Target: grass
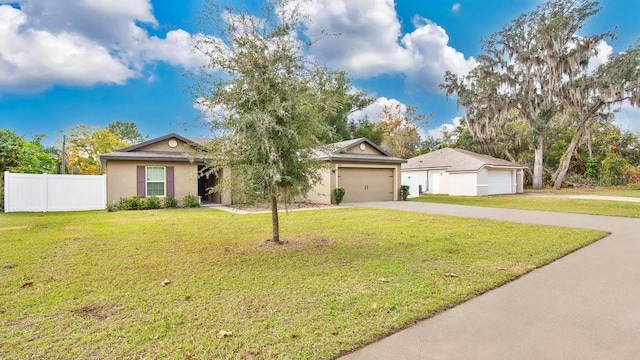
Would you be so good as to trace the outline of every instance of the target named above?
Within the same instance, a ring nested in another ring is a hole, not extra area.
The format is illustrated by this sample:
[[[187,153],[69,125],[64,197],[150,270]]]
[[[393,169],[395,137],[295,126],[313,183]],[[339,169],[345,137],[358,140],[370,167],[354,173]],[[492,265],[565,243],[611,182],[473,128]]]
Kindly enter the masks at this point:
[[[491,196],[481,196],[477,197],[463,196],[453,196],[437,194],[424,194],[417,198],[413,198],[408,200],[415,201],[449,204],[504,208],[545,211],[574,213],[639,218],[640,218],[640,203],[636,202],[627,202],[604,200],[574,199],[568,198],[536,197],[526,197],[519,195]]]
[[[547,189],[541,190],[527,190],[527,193],[553,194],[572,195],[597,195],[610,196],[633,197],[640,197],[640,190],[637,185],[632,185],[630,186],[595,187],[585,188],[564,188],[560,190]]]
[[[69,359],[175,358],[210,359],[335,358],[508,281],[603,237],[600,232],[357,208],[295,212],[280,217],[285,246],[267,246],[264,241],[270,234],[270,214],[237,215],[209,209],[29,214],[0,214],[0,359],[48,358]],[[220,339],[216,337],[220,330],[232,332],[232,336]]]

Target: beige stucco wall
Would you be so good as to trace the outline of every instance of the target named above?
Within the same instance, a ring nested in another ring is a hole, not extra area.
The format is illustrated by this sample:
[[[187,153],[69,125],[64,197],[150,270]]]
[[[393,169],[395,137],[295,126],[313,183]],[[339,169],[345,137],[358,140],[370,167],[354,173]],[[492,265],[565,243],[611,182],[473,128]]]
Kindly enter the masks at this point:
[[[382,153],[381,153],[371,146],[369,144],[363,143],[365,145],[365,149],[363,151],[360,147],[360,145],[354,146],[350,148],[345,151],[346,153],[361,154],[367,154],[382,155]]]
[[[107,162],[107,195],[108,203],[116,202],[120,199],[137,195],[137,166],[174,166],[175,196],[178,201],[188,194],[197,195],[198,191],[197,182],[197,164],[181,162],[161,162],[127,161],[114,161],[112,160]]]
[[[232,204],[232,195],[230,191],[225,191],[220,194],[220,203],[224,205],[228,205]],[[221,180],[222,179],[229,177],[231,173],[231,169],[227,167],[220,170],[219,171],[219,175]]]
[[[174,152],[193,152],[195,151],[191,146],[180,140],[175,138],[170,138],[161,141],[150,144],[135,150],[136,151],[153,151]],[[177,141],[177,146],[173,148],[169,146],[169,141],[173,139]]]
[[[321,171],[320,175],[321,177],[321,181],[315,185],[312,189],[306,196],[306,200],[313,203],[322,204],[331,204],[331,190],[333,189],[332,185],[331,168],[326,168]]]

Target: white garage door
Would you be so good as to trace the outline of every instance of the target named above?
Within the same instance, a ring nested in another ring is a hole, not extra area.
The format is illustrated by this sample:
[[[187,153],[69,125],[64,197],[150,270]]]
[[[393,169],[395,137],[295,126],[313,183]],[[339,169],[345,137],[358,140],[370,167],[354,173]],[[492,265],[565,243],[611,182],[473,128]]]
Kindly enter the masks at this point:
[[[338,186],[345,188],[345,194],[343,202],[384,201],[393,200],[394,190],[393,169],[350,168],[338,168]]]
[[[508,194],[512,193],[512,171],[508,170],[488,170],[488,195],[503,194]]]
[[[440,180],[442,176],[442,172],[432,172],[431,174],[430,172],[430,177],[429,192],[432,194],[440,194]]]

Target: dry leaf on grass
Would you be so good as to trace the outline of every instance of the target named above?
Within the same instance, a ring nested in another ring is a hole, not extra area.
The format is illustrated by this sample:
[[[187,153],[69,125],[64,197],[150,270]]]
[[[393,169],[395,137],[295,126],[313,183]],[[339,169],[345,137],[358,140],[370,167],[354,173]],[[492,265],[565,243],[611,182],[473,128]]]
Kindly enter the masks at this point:
[[[231,331],[220,330],[215,336],[217,337],[215,338],[221,339],[232,336],[233,334],[233,332]]]
[[[27,281],[29,282],[24,282],[21,287],[22,288],[29,287],[33,285],[33,281]]]
[[[387,282],[391,281],[387,278],[382,277],[378,279],[378,281],[383,282]]]

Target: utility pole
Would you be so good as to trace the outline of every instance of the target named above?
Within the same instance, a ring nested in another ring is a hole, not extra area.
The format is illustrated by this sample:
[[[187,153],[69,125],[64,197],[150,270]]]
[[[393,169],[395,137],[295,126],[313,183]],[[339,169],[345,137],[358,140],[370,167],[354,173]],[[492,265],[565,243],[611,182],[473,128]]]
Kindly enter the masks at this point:
[[[61,170],[61,174],[65,174],[66,172],[66,135],[63,135],[62,152]]]

